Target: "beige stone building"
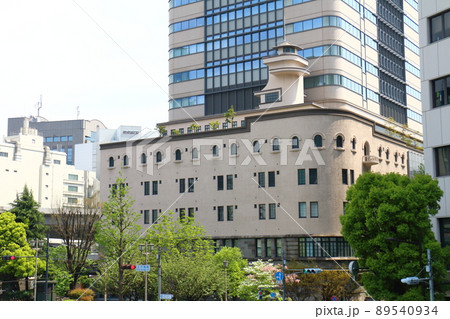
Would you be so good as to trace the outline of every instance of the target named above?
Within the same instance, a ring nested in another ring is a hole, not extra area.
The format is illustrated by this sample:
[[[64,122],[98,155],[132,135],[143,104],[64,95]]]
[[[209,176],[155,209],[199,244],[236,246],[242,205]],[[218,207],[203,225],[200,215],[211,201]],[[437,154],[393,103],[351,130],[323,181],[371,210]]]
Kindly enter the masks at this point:
[[[391,131],[401,129],[398,124],[388,122],[385,117],[356,106],[351,101],[352,94],[345,93],[349,101],[335,99],[332,103],[312,103],[305,100],[303,86],[310,62],[296,53],[298,46],[285,42],[274,48],[276,54],[263,59],[269,70],[268,86],[255,94],[262,100],[259,108],[240,111],[227,122],[222,114],[198,117],[193,120],[179,120],[160,124],[173,134],[157,138],[101,145],[102,201],[106,199],[120,173],[125,178],[135,200],[134,209],[142,215],[140,222],[146,229],[168,210],[174,211],[178,217],[193,216],[216,242],[217,248],[224,245],[240,247],[246,258],[280,259],[283,250],[288,259],[323,260],[352,258],[352,251],[341,235],[339,217],[344,213],[346,191],[364,171],[409,173],[414,167],[414,161],[421,136],[414,131],[407,131],[416,142],[406,144]],[[336,96],[341,88],[330,87]]]

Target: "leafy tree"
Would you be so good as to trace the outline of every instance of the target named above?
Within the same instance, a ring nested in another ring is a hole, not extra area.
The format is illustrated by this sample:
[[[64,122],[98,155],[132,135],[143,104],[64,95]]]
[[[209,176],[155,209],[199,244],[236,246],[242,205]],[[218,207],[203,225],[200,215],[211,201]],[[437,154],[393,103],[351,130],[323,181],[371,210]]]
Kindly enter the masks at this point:
[[[192,132],[196,132],[200,129],[200,125],[199,125],[196,123],[192,123],[189,127],[189,128],[191,131]]]
[[[236,117],[236,112],[234,111],[234,107],[232,104],[225,114],[224,115],[226,119],[227,124],[228,123],[232,123],[234,119],[235,115]]]
[[[167,132],[167,130],[165,126],[158,126],[157,125],[156,130],[159,132],[160,136],[164,136]]]
[[[98,223],[96,239],[100,246],[100,250],[104,255],[104,260],[108,265],[112,263],[116,264],[117,273],[117,277],[111,277],[117,285],[117,293],[120,300],[123,300],[124,292],[126,288],[124,278],[124,270],[119,267],[124,264],[131,264],[133,260],[138,252],[135,244],[139,238],[139,234],[141,227],[137,223],[140,216],[131,209],[134,201],[128,194],[130,190],[124,179],[119,177],[111,189],[108,202],[104,202],[103,217]]]
[[[32,191],[25,185],[24,189],[21,195],[17,194],[16,198],[12,204],[11,202],[12,208],[10,212],[16,215],[16,221],[23,223],[29,227],[26,230],[26,235],[28,239],[44,239],[47,228],[44,224],[44,217],[42,213],[38,210],[39,205],[34,199]]]
[[[158,222],[151,227],[146,237],[147,242],[151,244],[154,248],[150,257],[150,263],[157,264],[156,255],[161,250],[162,277],[162,289],[167,292],[174,294],[174,298],[178,300],[197,300],[215,295],[222,295],[225,291],[225,278],[223,270],[214,259],[213,254],[213,244],[211,240],[207,238],[204,228],[195,222],[193,217],[186,216],[180,219],[176,217],[171,210],[159,218]],[[156,294],[157,277],[155,273],[150,276],[150,284],[153,294]]]
[[[212,130],[217,130],[219,128],[220,124],[220,122],[216,120],[217,121],[211,121],[209,124]]]
[[[275,274],[279,269],[269,262],[260,260],[253,262],[243,269],[246,275],[246,277],[240,284],[238,288],[238,297],[243,300],[253,301],[258,299],[258,292],[261,288],[263,292],[263,300],[271,300],[270,296],[271,292],[276,294],[276,300],[281,300],[279,287],[276,283]]]
[[[35,252],[30,247],[26,240],[26,225],[22,223],[16,222],[16,216],[9,212],[0,213],[0,255],[4,256],[8,255],[24,257],[31,256],[35,256]],[[35,258],[16,258],[15,260],[3,261],[0,260],[0,279],[7,280],[34,276],[35,270]],[[38,260],[38,271],[40,272],[45,269],[45,262],[39,259]]]
[[[66,256],[63,260],[66,270],[73,276],[73,280],[71,284],[71,289],[74,289],[86,265],[87,258],[94,243],[95,237],[96,223],[102,218],[101,209],[97,206],[86,206],[82,207],[77,207],[63,206],[56,209],[53,214],[55,222],[55,231],[63,241],[66,252]]]
[[[228,262],[228,266],[226,268],[227,290],[228,298],[237,297],[238,295],[238,288],[240,284],[245,278],[244,269],[247,265],[247,260],[243,259],[241,250],[236,247],[224,247],[213,256],[215,261],[221,269],[222,272],[225,272],[224,260]]]
[[[448,250],[443,250],[437,242],[431,229],[430,216],[437,214],[439,207],[438,201],[443,194],[436,181],[428,175],[417,174],[414,178],[393,173],[385,175],[370,173],[366,173],[358,178],[357,182],[348,189],[346,212],[341,218],[343,236],[355,250],[355,255],[360,258],[360,265],[364,268],[370,268],[368,272],[362,274],[362,281],[365,288],[375,299],[390,300],[427,300],[427,295],[422,287],[414,286],[408,286],[400,282],[401,278],[415,275],[421,272],[426,262],[426,248],[431,249],[433,258],[433,272],[435,276],[435,286],[437,292],[442,292],[445,288],[442,283],[447,274],[445,265],[449,260]]]

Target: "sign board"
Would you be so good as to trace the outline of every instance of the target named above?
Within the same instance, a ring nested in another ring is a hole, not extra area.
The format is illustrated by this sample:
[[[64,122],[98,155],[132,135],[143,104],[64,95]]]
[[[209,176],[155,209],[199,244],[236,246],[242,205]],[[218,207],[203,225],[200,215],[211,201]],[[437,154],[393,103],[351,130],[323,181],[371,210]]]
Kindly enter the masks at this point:
[[[285,275],[281,272],[277,272],[275,275],[275,279],[278,281],[282,281],[284,276]]]
[[[136,265],[136,271],[146,271],[146,272],[150,271],[150,265]]]
[[[161,299],[167,300],[171,300],[173,299],[173,295],[171,294],[162,294],[160,295]]]
[[[273,300],[276,296],[275,292],[271,292],[270,295],[270,296]]]
[[[331,299],[331,301],[337,301],[340,299],[336,296],[332,296]]]

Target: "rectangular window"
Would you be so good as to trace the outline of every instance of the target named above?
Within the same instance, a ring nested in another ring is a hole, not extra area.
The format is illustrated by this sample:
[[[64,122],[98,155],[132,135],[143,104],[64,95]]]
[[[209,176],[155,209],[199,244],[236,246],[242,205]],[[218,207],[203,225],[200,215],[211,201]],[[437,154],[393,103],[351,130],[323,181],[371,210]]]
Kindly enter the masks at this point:
[[[234,210],[233,212],[234,206],[227,206],[227,221],[233,221],[233,216]]]
[[[194,218],[195,209],[194,207],[190,207],[189,209],[188,207],[188,215],[190,218]]]
[[[436,170],[436,176],[443,176],[450,175],[450,146],[443,146],[445,147],[434,148],[435,152]]]
[[[432,81],[433,93],[433,107],[437,107],[450,104],[450,76],[449,76],[442,78]]]
[[[180,193],[184,193],[185,191],[185,179],[179,179],[179,191]]]
[[[268,187],[275,187],[275,172],[273,171],[269,172],[268,173]]]
[[[59,160],[54,160],[53,163],[57,165],[60,165],[61,163],[61,161]]]
[[[154,209],[153,211],[152,209],[152,223],[155,224],[157,223],[158,217],[158,210]]]
[[[440,14],[434,17],[430,18],[430,42],[435,42],[450,36],[450,11],[446,11],[446,12]]]
[[[77,204],[78,203],[78,199],[76,198],[70,198],[69,196],[68,201],[68,203],[71,204]]]
[[[266,239],[265,242],[266,253],[266,257],[271,257],[272,255],[272,248],[273,240],[271,239]]]
[[[318,184],[317,169],[309,169],[309,184]]]
[[[76,186],[68,186],[68,191],[71,192],[78,192],[78,187]]]
[[[264,188],[265,186],[265,172],[258,172],[258,185],[260,188]]]
[[[194,178],[188,178],[188,192],[194,192]]]
[[[224,176],[217,176],[217,190],[219,190],[219,191],[224,189]]]
[[[276,204],[274,203],[270,203],[269,206],[269,219],[276,219]]]
[[[256,257],[262,257],[262,239],[256,239]]]
[[[305,185],[306,183],[306,176],[305,169],[298,169],[298,185]]]
[[[440,235],[440,240],[443,247],[450,247],[450,218],[438,218],[439,223]]]
[[[307,217],[306,208],[306,202],[299,202],[298,205],[299,218],[305,218]]]
[[[158,181],[152,181],[152,195],[158,195]]]
[[[303,237],[299,239],[299,256],[302,257],[353,257],[353,251],[348,243],[341,237]]]
[[[310,217],[313,218],[317,218],[319,217],[318,206],[318,202],[310,202]]]
[[[184,220],[186,215],[185,210],[185,208],[179,208],[179,218],[180,220]]]
[[[224,206],[218,206],[217,209],[218,217],[218,221],[224,221]]]
[[[147,181],[145,182],[144,183],[144,194],[145,196],[150,195],[150,183],[151,182]]]
[[[355,182],[355,177],[354,170],[350,170],[350,183],[352,186]]]
[[[259,204],[259,219],[262,220],[266,219],[266,205],[264,204]]]
[[[233,175],[227,175],[227,190],[233,190]]]
[[[78,175],[73,174],[69,174],[68,177],[69,180],[73,180],[78,181]]]
[[[342,184],[347,185],[348,185],[348,170],[346,169],[342,169]]]
[[[280,238],[276,238],[275,241],[276,248],[276,252],[275,253],[276,257],[281,257],[282,255],[282,239]]]
[[[144,224],[149,224],[149,210],[144,210]]]

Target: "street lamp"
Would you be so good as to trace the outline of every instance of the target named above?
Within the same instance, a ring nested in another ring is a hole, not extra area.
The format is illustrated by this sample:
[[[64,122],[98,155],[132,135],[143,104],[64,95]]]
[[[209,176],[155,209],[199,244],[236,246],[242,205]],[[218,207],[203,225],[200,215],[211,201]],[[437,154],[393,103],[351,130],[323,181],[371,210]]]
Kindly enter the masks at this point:
[[[227,272],[228,264],[229,264],[227,260],[224,260],[223,263],[225,270],[225,284],[226,288],[225,293],[225,301],[227,301],[227,288],[228,290],[227,284],[228,280],[227,276]]]
[[[139,245],[139,249],[145,257],[145,265],[147,265],[148,259],[148,255],[149,253],[147,249],[148,245],[148,243],[149,242],[145,241],[145,244],[141,244]],[[144,296],[144,301],[147,301],[148,299],[148,272],[144,270],[145,289]],[[151,244],[150,246],[150,250],[151,250],[153,246]]]

